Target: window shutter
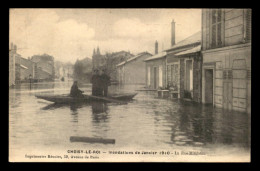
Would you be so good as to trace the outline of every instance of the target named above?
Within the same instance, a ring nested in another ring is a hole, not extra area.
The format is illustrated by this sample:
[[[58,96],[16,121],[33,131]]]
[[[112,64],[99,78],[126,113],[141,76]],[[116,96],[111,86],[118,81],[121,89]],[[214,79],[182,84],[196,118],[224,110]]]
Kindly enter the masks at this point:
[[[223,72],[223,78],[226,79],[227,79],[227,73],[225,69]]]
[[[211,36],[210,34],[211,38],[210,38],[211,40],[211,45],[210,43],[211,48],[217,48],[223,46],[222,40],[223,34],[223,11],[220,9],[213,9],[211,15],[212,13],[211,20],[212,18],[211,27]]]
[[[251,80],[251,70],[247,70],[247,79]]]
[[[168,84],[168,86],[171,82],[171,66],[169,65],[167,65],[167,74],[168,78],[167,76]]]
[[[222,42],[221,39],[222,35],[221,34],[222,26],[221,28],[221,23],[219,23],[217,29],[217,33],[218,31],[217,36],[218,47],[222,46]]]
[[[228,79],[232,79],[232,70],[228,70]]]
[[[213,48],[216,47],[216,25],[213,25],[212,28],[212,46]]]
[[[216,16],[217,14],[216,10],[213,10],[212,13],[212,24],[216,23]]]
[[[217,21],[220,22],[221,22],[222,14],[222,10],[220,8],[217,12]]]
[[[223,73],[223,79],[228,79],[226,80],[231,79],[233,78],[232,70],[224,70]]]

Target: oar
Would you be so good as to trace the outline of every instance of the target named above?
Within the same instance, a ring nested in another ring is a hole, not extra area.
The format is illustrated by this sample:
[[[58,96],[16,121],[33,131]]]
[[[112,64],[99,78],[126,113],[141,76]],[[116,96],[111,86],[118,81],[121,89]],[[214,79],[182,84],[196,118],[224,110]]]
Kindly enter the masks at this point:
[[[89,95],[83,94],[92,98],[103,100],[116,103],[123,104],[127,104],[127,102],[117,100],[109,98],[97,96]]]

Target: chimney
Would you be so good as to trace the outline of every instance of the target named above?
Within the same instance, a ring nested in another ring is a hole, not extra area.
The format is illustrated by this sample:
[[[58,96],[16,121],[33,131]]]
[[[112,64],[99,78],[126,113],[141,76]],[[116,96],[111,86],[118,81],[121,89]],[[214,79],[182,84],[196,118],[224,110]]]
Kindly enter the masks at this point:
[[[158,43],[156,39],[155,46],[155,54],[158,54]]]
[[[172,20],[171,25],[171,46],[175,45],[175,24],[174,20]]]

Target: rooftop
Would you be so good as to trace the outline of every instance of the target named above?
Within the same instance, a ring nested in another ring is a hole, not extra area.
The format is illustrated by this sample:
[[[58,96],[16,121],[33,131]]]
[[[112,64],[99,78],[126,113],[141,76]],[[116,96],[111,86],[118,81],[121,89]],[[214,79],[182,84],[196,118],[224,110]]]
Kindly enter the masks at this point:
[[[201,45],[197,45],[199,46],[196,46],[190,49],[180,52],[176,54],[175,55],[175,56],[179,56],[193,53],[198,52],[201,50]]]
[[[148,61],[162,58],[166,56],[168,54],[164,51],[161,52],[146,59],[143,61]]]
[[[133,60],[135,60],[135,59],[140,57],[146,54],[152,55],[151,54],[147,52],[143,52],[141,53],[140,53],[135,56],[130,58],[125,61],[120,63],[117,65],[116,66],[118,67],[123,65]]]
[[[201,41],[201,31],[198,32],[190,36],[174,45],[170,48],[165,51],[168,51],[179,48],[183,46],[184,46],[196,43],[200,43]]]

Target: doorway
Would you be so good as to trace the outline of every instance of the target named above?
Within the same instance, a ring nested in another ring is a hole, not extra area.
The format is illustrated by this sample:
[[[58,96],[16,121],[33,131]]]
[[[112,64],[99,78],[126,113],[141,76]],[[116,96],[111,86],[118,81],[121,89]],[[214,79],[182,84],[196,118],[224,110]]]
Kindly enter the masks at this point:
[[[209,104],[213,104],[213,69],[205,69],[205,103]]]

